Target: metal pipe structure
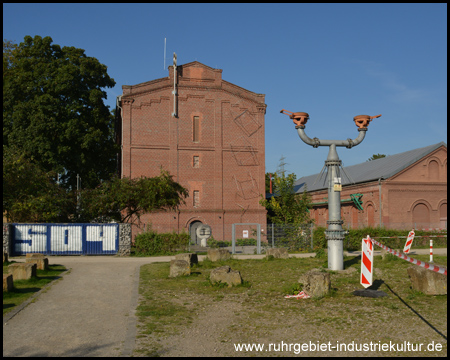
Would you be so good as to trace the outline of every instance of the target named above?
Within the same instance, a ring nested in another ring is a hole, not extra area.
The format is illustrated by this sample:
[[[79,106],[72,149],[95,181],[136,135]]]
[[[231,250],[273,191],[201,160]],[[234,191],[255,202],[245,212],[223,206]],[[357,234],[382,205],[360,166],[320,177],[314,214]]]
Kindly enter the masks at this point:
[[[309,114],[301,112],[293,113],[283,109],[280,112],[288,115],[294,122],[300,139],[307,144],[316,148],[320,146],[329,146],[329,153],[325,165],[327,169],[328,205],[328,219],[327,223],[328,227],[325,232],[328,248],[328,268],[331,270],[344,270],[343,259],[343,241],[348,232],[342,228],[340,195],[342,188],[339,168],[342,163],[337,154],[336,147],[344,147],[351,148],[358,145],[364,140],[369,122],[374,118],[380,117],[381,115],[371,117],[367,115],[360,115],[353,118],[358,128],[359,134],[357,138],[353,140],[349,139],[345,140],[321,140],[317,138],[310,139],[305,133],[305,125],[309,118]]]

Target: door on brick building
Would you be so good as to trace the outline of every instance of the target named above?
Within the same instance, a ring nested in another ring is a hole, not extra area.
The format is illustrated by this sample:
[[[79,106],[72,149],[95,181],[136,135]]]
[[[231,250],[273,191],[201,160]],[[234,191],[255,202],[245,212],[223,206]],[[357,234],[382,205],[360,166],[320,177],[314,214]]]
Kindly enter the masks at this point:
[[[200,221],[194,221],[190,224],[189,229],[189,231],[191,239],[191,243],[196,245],[200,245],[200,238],[197,237],[196,231],[198,227],[202,225],[202,222]]]

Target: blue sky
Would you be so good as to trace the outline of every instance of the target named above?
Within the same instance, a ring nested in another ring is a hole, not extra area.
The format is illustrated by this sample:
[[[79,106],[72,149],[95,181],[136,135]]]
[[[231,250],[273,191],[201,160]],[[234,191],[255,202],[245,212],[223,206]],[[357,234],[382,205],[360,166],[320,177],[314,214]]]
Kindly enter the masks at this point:
[[[275,171],[283,155],[287,172],[296,174],[297,178],[317,173],[322,169],[328,152],[326,147],[312,148],[301,141],[292,122],[286,115],[280,114],[281,109],[306,112],[310,115],[305,131],[308,136],[323,139],[355,139],[359,133],[352,117],[363,114],[383,116],[371,122],[365,140],[353,149],[337,148],[344,167],[364,162],[375,153],[390,155],[441,142],[447,142],[447,4],[3,4],[3,38],[20,43],[26,35],[50,36],[55,44],[83,48],[87,56],[95,57],[108,67],[108,73],[116,82],[116,87],[107,90],[107,105],[115,108],[115,98],[122,93],[121,85],[131,85],[167,76],[173,52],[177,53],[178,65],[197,60],[211,67],[222,69],[223,79],[254,92],[266,95],[267,112],[265,118],[266,140],[266,172]],[[164,65],[164,38],[167,42],[165,70]]]

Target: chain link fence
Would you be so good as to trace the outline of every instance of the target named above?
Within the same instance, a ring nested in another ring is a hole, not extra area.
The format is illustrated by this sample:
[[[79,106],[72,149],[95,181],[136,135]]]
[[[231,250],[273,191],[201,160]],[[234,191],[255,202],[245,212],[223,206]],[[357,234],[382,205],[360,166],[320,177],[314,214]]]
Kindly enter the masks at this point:
[[[286,248],[290,251],[299,251],[312,250],[314,240],[313,235],[314,225],[310,224],[298,226],[289,224],[267,224],[267,231],[262,238],[261,241],[266,247],[279,248],[279,247]]]

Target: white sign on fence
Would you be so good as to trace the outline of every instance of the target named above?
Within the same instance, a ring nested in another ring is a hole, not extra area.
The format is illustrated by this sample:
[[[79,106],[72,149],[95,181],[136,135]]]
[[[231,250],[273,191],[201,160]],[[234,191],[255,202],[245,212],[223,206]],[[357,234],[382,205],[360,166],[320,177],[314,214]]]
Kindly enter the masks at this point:
[[[243,238],[248,238],[249,237],[249,233],[248,230],[243,230]]]

